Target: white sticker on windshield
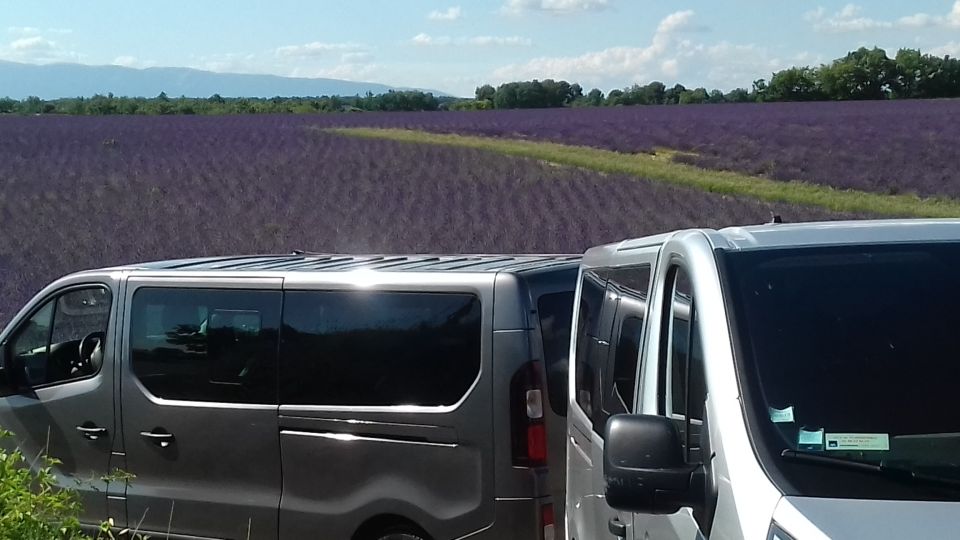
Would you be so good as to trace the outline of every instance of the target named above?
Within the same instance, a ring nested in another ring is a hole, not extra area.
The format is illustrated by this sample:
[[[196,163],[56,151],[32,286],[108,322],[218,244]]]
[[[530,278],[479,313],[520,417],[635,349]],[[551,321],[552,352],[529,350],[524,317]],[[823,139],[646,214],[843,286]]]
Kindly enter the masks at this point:
[[[885,451],[889,450],[889,434],[854,433],[829,433],[825,435],[825,450],[846,450],[869,451]]]
[[[783,409],[780,409],[769,407],[768,408],[770,419],[773,423],[790,423],[794,422],[793,406],[789,406]]]
[[[809,446],[823,446],[824,436],[824,430],[822,429],[814,431],[810,431],[802,428],[798,432],[798,445],[802,447]]]

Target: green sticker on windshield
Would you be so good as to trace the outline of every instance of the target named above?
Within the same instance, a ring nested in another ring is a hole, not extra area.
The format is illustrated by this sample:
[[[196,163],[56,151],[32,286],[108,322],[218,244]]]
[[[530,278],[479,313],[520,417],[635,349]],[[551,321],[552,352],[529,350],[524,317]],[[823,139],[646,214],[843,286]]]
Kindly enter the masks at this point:
[[[768,410],[770,418],[773,423],[794,423],[794,412],[792,406],[789,406],[783,409],[779,409],[772,407],[768,407]]]
[[[825,450],[885,451],[889,450],[889,434],[852,433],[827,433],[825,436]]]

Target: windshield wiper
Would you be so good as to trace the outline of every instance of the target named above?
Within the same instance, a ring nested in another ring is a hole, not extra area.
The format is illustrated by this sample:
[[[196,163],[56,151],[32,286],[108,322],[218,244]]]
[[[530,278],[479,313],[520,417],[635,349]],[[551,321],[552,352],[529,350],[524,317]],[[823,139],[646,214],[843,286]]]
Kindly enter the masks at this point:
[[[786,449],[780,453],[782,459],[803,463],[819,465],[881,475],[889,479],[915,483],[942,486],[956,489],[960,489],[960,479],[954,479],[920,472],[908,468],[885,465],[881,463],[866,462],[809,452]]]

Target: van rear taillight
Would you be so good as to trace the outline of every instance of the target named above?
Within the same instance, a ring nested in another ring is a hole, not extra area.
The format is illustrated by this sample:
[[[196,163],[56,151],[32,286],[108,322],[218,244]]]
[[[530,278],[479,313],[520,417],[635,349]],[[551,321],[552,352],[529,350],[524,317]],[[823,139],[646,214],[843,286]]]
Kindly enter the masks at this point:
[[[541,522],[542,540],[555,540],[555,518],[553,504],[546,504],[541,507]]]
[[[544,402],[543,387],[540,375],[540,362],[529,362],[519,369],[512,379],[510,386],[511,441],[513,461],[514,466],[531,467],[539,467],[547,464],[547,447],[546,428],[544,420]]]

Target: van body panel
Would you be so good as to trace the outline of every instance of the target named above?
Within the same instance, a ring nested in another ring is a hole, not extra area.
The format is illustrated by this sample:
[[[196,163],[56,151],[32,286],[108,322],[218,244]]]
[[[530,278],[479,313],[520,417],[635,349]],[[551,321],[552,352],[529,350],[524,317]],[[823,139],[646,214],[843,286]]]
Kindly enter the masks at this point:
[[[111,303],[100,369],[92,376],[37,388],[20,387],[11,395],[0,398],[0,427],[14,432],[14,438],[2,442],[9,449],[18,446],[35,468],[43,465],[33,459],[43,453],[62,461],[51,468],[60,487],[77,490],[83,505],[81,520],[86,523],[95,524],[111,515],[106,495],[118,489],[116,483],[111,487],[102,479],[116,464],[112,451],[118,437],[114,411],[114,388],[116,344],[113,339],[120,320],[120,286],[123,274],[112,272],[88,272],[60,279],[41,290],[14,318],[0,335],[0,342],[9,345],[15,335],[37,311],[62,294],[87,287],[103,287],[110,291]],[[94,426],[107,430],[95,440],[84,438],[77,427]]]
[[[785,496],[777,506],[772,519],[787,532],[800,538],[854,538],[889,539],[917,538],[919,533],[921,538],[955,538],[960,525],[960,502],[837,499]]]

